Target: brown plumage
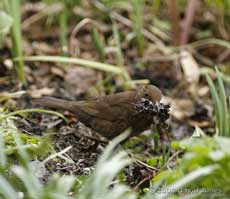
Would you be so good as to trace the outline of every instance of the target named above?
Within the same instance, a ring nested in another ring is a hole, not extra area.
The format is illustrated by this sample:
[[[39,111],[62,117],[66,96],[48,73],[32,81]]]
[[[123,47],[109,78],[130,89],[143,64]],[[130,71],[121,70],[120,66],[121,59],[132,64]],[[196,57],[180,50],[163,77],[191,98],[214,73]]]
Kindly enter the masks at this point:
[[[161,91],[156,87],[152,85],[146,85],[137,88],[137,89],[118,93],[96,98],[91,100],[83,101],[69,101],[50,97],[46,97],[34,100],[34,103],[51,108],[58,109],[67,110],[75,114],[82,123],[96,131],[109,139],[111,139],[115,137],[123,132],[129,127],[132,129],[131,136],[137,135],[150,127],[153,122],[153,118],[144,111],[137,110],[137,105],[144,99],[148,100],[155,104],[161,100]]]

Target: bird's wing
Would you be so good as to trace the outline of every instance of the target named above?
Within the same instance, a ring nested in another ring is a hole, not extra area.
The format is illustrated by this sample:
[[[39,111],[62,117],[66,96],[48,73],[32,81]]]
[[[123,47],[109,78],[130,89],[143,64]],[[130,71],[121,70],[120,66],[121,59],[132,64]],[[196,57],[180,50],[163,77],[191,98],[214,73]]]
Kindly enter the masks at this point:
[[[106,119],[106,120],[96,117],[97,118],[93,117],[88,123],[85,123],[85,125],[95,130],[96,131],[109,139],[111,139],[122,133],[129,127],[129,122],[128,124],[125,120],[119,121],[120,120],[114,121],[110,121]]]
[[[90,101],[86,101],[78,103],[75,104],[76,110],[76,114],[78,110],[93,117],[96,117],[101,119],[110,121],[123,120],[127,120],[130,116],[130,115],[133,110],[133,101],[132,96],[130,97],[116,95],[111,97],[109,96],[105,96],[105,97]]]

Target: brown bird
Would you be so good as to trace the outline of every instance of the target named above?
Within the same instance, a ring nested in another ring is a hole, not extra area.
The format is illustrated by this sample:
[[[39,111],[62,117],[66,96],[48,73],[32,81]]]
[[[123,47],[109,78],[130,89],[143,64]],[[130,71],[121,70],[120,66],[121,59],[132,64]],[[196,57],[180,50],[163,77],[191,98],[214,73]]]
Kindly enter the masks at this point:
[[[100,97],[85,101],[69,101],[50,97],[46,97],[34,100],[34,103],[51,108],[67,110],[75,114],[82,123],[106,137],[106,138],[111,139],[115,137],[124,132],[127,128],[131,127],[132,131],[131,136],[137,135],[148,129],[153,122],[153,118],[152,114],[148,114],[142,110],[142,103],[146,103],[145,99],[153,104],[157,104],[161,100],[162,94],[160,90],[156,87],[152,85],[145,85],[139,87],[136,89],[109,95]]]

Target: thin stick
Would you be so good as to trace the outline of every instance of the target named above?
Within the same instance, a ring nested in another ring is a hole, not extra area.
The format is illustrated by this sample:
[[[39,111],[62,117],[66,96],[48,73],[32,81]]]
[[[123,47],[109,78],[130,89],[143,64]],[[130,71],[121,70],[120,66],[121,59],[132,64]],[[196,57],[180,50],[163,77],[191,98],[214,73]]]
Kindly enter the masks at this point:
[[[186,44],[188,42],[189,38],[189,34],[191,31],[192,24],[194,19],[195,14],[198,3],[197,0],[191,0],[187,2],[187,5],[185,13],[185,18],[182,29],[183,29],[182,31],[181,40],[181,44]]]
[[[56,157],[60,157],[63,153],[64,154],[72,148],[72,146],[70,146],[66,148],[59,152],[52,155],[51,155],[44,160],[43,159],[42,164],[44,164],[51,160],[52,159]],[[71,159],[70,161],[72,162]]]
[[[180,30],[179,23],[180,21],[179,16],[178,1],[176,0],[170,0],[168,1],[169,5],[169,12],[171,24],[172,30],[172,37],[174,45],[179,45],[180,39]]]

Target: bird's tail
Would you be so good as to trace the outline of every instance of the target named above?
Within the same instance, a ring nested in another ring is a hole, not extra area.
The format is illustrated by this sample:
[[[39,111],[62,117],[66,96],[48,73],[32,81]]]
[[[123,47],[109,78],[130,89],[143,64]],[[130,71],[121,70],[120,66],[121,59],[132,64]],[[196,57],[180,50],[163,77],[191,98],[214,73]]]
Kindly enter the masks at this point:
[[[32,102],[33,104],[43,106],[50,108],[65,110],[67,110],[71,112],[75,111],[73,109],[73,103],[70,101],[65,100],[52,97],[42,97],[44,98],[34,99]]]

